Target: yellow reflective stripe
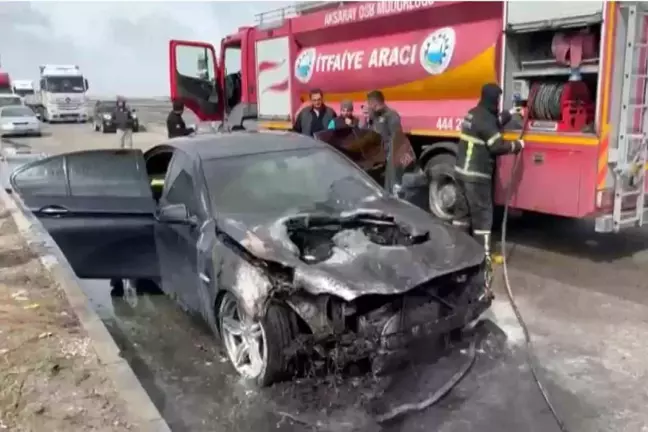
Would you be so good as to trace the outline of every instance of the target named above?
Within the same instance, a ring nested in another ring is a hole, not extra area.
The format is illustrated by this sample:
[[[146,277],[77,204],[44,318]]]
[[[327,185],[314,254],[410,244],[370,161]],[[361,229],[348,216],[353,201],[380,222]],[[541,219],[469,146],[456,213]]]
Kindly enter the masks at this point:
[[[468,145],[466,156],[464,163],[463,170],[468,170],[469,163],[472,156],[473,151],[474,147],[474,143],[471,141],[467,141]]]
[[[455,166],[455,171],[463,175],[471,177],[478,177],[488,179],[492,178],[491,177],[490,175],[478,172],[472,171]]]
[[[164,186],[164,179],[151,179],[151,183],[150,181],[151,186]]]
[[[501,139],[501,133],[498,132],[490,138],[488,140],[486,144],[489,146],[490,146],[496,142],[500,137]]]
[[[484,141],[476,137],[471,136],[463,133],[461,133],[459,137],[460,139],[468,142],[472,142],[478,144],[485,144]]]

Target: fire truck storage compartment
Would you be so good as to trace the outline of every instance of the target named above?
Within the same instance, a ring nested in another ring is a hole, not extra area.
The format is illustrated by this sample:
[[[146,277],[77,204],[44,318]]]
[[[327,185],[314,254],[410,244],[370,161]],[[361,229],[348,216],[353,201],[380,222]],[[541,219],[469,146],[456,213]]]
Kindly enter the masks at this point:
[[[601,35],[601,23],[594,23],[587,26],[514,32],[508,31],[506,37],[504,91],[504,102],[509,106],[515,103],[527,107],[529,114],[529,122],[528,127],[530,131],[563,133],[594,133],[597,91],[600,62],[599,56]]]
[[[508,9],[503,62],[504,75],[503,84],[505,109],[516,103],[529,108],[530,120],[527,126],[527,134],[554,134],[565,137],[569,135],[595,134],[595,118],[600,69],[601,15],[598,8],[586,9],[591,2],[582,2],[584,15],[580,15],[577,7],[566,9],[573,15],[564,14],[564,2],[557,8],[548,8],[545,2],[535,8],[529,6],[537,2],[521,2],[518,6],[530,8],[511,17],[510,11],[517,2],[507,2]],[[511,205],[519,209],[537,211],[569,217],[583,217],[592,211],[594,193],[576,185],[595,184],[596,164],[584,163],[593,155],[591,146],[578,147],[553,144],[552,138],[538,143],[529,137],[528,148],[521,156],[521,174],[517,184],[520,189],[538,191],[533,194],[513,194]],[[498,181],[507,183],[513,160],[502,160],[498,165]],[[498,192],[496,196],[497,203],[503,203],[504,197]],[[557,138],[556,143],[565,142]]]

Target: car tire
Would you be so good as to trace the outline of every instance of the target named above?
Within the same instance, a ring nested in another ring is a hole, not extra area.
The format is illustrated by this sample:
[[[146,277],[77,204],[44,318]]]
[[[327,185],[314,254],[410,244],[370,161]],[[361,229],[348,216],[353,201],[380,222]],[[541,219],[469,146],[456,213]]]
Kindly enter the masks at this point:
[[[270,304],[263,320],[269,347],[268,352],[268,365],[264,380],[257,380],[258,386],[266,386],[289,377],[291,370],[291,359],[287,356],[286,351],[296,335],[294,333],[291,326],[290,314],[294,312],[287,307],[276,304]]]
[[[428,204],[429,210],[435,217],[448,222],[466,215],[457,213],[453,207],[460,192],[457,184],[455,180],[455,173],[454,169],[456,158],[452,153],[441,153],[430,158],[425,165],[425,172],[428,178],[429,183],[428,196]],[[450,194],[445,199],[443,194]]]
[[[290,316],[291,310],[285,306],[271,303],[268,308],[264,317],[252,325],[260,325],[261,338],[263,343],[261,356],[263,364],[259,371],[255,371],[254,374],[248,374],[235,364],[234,358],[236,350],[234,345],[236,342],[231,339],[233,335],[224,323],[227,319],[229,323],[232,317],[231,312],[232,302],[236,302],[236,314],[244,314],[243,310],[239,305],[239,300],[231,292],[225,292],[221,298],[217,310],[218,329],[223,341],[223,345],[232,365],[241,377],[259,387],[264,387],[285,379],[289,376],[291,369],[291,363],[286,351],[294,336],[290,322]]]

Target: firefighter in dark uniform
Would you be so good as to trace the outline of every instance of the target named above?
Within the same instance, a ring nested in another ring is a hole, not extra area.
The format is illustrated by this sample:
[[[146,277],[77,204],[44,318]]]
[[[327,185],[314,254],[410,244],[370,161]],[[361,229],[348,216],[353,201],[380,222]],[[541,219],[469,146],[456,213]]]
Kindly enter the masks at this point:
[[[166,121],[167,126],[168,138],[173,138],[186,136],[190,135],[196,131],[191,127],[187,127],[182,117],[184,110],[184,103],[180,100],[174,100],[172,104],[172,110],[169,114]]]
[[[453,220],[453,225],[466,229],[471,229],[474,237],[483,243],[487,260],[490,264],[490,238],[493,219],[493,208],[492,183],[497,155],[518,154],[524,147],[523,140],[505,141],[502,136],[502,122],[512,116],[498,114],[499,101],[502,91],[498,85],[490,83],[483,86],[480,100],[477,106],[471,109],[465,117],[462,124],[455,169],[457,181],[462,193],[457,202],[457,211],[465,218]]]

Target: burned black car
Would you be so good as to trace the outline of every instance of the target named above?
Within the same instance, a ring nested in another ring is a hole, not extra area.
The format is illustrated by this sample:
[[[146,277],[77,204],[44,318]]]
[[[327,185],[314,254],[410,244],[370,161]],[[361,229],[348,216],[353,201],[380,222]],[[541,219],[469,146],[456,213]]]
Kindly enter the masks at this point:
[[[220,338],[237,373],[264,386],[287,376],[300,352],[322,357],[366,358],[377,350],[398,350],[410,343],[424,343],[424,338],[462,328],[488,308],[492,299],[483,279],[483,249],[471,237],[431,218],[427,213],[406,201],[388,196],[370,176],[332,146],[298,134],[268,132],[237,132],[175,139],[144,154],[136,150],[98,150],[58,155],[22,166],[12,175],[11,184],[55,239],[80,278],[153,279],[187,311],[200,315]]]

